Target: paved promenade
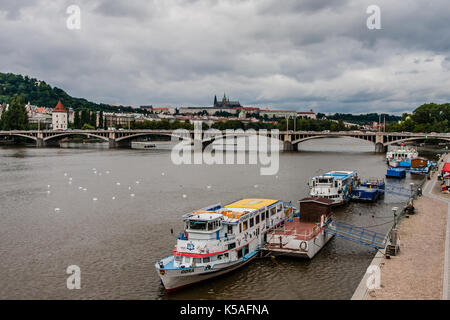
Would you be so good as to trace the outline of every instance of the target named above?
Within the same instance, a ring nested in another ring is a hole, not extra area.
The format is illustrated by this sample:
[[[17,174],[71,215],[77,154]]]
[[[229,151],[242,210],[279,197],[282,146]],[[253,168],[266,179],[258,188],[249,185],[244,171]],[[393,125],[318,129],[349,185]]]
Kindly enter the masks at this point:
[[[430,180],[424,185],[423,196],[413,202],[417,213],[401,220],[399,227],[400,247],[399,254],[386,260],[382,254],[378,254],[373,263],[380,266],[381,272],[381,289],[369,290],[364,288],[365,281],[358,287],[359,293],[355,292],[353,299],[381,300],[414,299],[449,299],[450,294],[449,281],[450,266],[449,262],[450,238],[450,196],[440,193],[440,184],[436,179],[437,173],[434,173]],[[438,167],[442,169],[442,164]]]

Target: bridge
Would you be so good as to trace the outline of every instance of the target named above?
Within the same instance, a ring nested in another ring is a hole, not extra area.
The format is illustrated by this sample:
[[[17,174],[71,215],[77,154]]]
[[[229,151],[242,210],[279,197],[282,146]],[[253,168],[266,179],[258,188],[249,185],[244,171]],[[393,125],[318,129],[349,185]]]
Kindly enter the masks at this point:
[[[17,130],[15,131],[0,131],[0,139],[7,137],[22,137],[34,141],[37,147],[44,147],[70,136],[84,136],[90,138],[97,138],[108,143],[110,148],[123,147],[130,147],[133,140],[140,137],[159,136],[164,136],[172,139],[185,140],[192,142],[200,141],[204,147],[216,140],[220,137],[224,138],[232,136],[236,137],[249,136],[254,134],[259,135],[261,131],[249,131],[237,130],[232,132],[228,131],[216,131],[214,134],[209,131],[187,131],[183,134],[176,130],[38,130]],[[295,131],[280,131],[276,136],[270,131],[265,132],[260,135],[279,139],[283,144],[285,151],[296,151],[300,143],[314,139],[337,137],[348,137],[366,141],[372,144],[375,152],[380,153],[385,152],[389,145],[419,140],[436,139],[444,141],[450,141],[450,134],[446,133],[408,133],[366,132],[343,131],[335,132]]]

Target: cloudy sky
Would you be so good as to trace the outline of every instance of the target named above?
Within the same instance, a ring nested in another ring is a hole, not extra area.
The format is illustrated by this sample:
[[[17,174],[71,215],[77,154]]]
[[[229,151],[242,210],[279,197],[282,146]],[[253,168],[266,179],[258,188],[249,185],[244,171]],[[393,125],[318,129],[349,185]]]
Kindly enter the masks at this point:
[[[424,102],[450,102],[450,6],[447,0],[369,0],[148,0],[140,1],[118,0],[61,1],[47,0],[0,0],[0,72],[12,72],[32,76],[64,89],[71,95],[99,102],[137,106],[141,105],[204,106],[211,105],[215,93],[220,99],[225,91],[231,100],[240,100],[242,105],[287,109],[306,110],[311,108],[320,112],[380,112],[399,113],[412,110]],[[67,7],[77,4],[81,11],[81,30],[67,29]],[[368,5],[377,5],[381,10],[381,30],[367,29]]]

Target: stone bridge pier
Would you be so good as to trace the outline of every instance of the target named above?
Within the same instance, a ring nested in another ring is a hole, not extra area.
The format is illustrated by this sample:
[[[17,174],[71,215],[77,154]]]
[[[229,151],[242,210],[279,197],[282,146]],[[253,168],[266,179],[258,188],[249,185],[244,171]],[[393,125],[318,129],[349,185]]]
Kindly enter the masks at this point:
[[[288,134],[285,134],[283,144],[283,151],[298,151],[298,143],[294,144],[292,142],[292,135]]]
[[[46,146],[46,142],[45,142],[43,133],[42,132],[38,132],[36,136],[36,147],[41,148],[41,147],[45,147]]]
[[[386,152],[386,148],[384,144],[384,134],[382,133],[378,133],[376,134],[375,145],[375,153],[382,153]]]

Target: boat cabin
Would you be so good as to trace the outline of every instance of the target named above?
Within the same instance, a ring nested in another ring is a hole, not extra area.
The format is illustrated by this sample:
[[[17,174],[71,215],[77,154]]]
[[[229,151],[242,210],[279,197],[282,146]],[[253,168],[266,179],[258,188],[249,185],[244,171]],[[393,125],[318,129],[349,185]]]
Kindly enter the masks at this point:
[[[322,216],[329,217],[331,214],[331,206],[335,202],[329,199],[314,197],[309,197],[311,198],[306,198],[299,200],[300,214],[300,221],[304,222],[321,223]]]

